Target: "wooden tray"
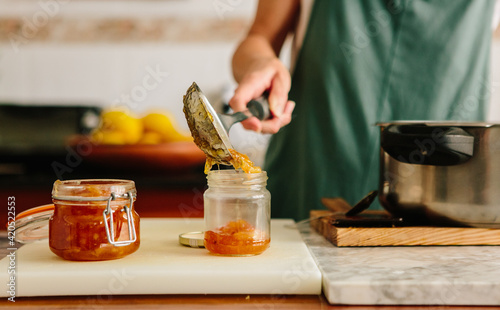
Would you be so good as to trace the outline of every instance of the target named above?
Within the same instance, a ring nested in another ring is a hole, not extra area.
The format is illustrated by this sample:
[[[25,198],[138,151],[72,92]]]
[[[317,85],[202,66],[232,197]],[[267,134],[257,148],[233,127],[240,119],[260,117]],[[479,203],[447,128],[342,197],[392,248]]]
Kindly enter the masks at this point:
[[[500,229],[486,228],[441,227],[419,226],[389,227],[337,227],[331,223],[335,218],[331,211],[323,210],[314,210],[310,212],[311,223],[310,224],[316,231],[324,236],[335,245],[340,247],[359,246],[409,246],[452,245],[500,245]],[[364,211],[372,214],[385,211]]]
[[[99,145],[92,143],[86,136],[73,136],[68,141],[68,145],[78,153],[78,148],[83,146],[85,153],[81,155],[85,162],[113,169],[126,169],[134,171],[162,171],[175,172],[196,169],[202,172],[206,158],[206,155],[191,141],[187,141],[157,144],[113,145]]]

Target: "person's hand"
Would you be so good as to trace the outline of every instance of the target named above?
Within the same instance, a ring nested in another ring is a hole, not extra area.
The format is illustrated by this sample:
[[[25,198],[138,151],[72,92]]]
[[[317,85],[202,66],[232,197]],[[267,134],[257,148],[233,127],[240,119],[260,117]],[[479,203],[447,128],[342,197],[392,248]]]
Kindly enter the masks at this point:
[[[254,61],[250,68],[241,80],[233,96],[228,103],[235,112],[246,110],[246,105],[249,101],[262,95],[266,90],[269,91],[268,100],[272,116],[269,120],[259,121],[256,117],[252,117],[242,122],[244,128],[258,132],[267,133],[274,133],[278,132],[280,128],[290,123],[292,112],[295,106],[294,102],[288,100],[288,95],[291,85],[291,77],[289,71],[278,58],[272,58],[268,59],[261,59]]]

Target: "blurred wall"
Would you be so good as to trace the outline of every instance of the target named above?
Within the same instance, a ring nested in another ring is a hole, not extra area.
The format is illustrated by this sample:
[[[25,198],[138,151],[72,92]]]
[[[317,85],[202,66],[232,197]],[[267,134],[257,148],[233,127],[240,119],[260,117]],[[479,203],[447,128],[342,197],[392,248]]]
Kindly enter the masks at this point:
[[[0,102],[12,102],[28,104],[95,104],[105,107],[125,107],[139,114],[155,108],[169,109],[173,112],[181,125],[186,127],[182,110],[182,96],[192,82],[196,81],[211,100],[218,100],[222,89],[233,84],[230,63],[232,52],[245,33],[252,19],[256,1],[202,0],[128,1],[39,0],[0,0]]]

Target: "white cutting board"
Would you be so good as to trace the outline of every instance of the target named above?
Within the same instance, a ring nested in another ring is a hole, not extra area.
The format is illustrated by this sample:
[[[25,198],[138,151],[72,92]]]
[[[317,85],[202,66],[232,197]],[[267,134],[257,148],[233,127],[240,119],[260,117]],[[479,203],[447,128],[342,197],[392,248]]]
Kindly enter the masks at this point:
[[[291,220],[271,220],[271,247],[260,255],[247,257],[231,257],[211,255],[205,248],[192,248],[183,246],[178,243],[178,237],[180,233],[203,230],[203,219],[141,219],[141,246],[137,252],[118,260],[94,262],[76,262],[63,260],[50,251],[47,240],[22,246],[16,253],[16,296],[94,295],[103,297],[121,294],[321,294],[321,274],[314,260],[310,254],[297,229],[284,226],[295,223]],[[7,256],[0,261],[0,271],[2,283],[6,283],[9,276],[7,273],[9,261]],[[6,297],[7,293],[4,288],[0,293],[0,297]]]

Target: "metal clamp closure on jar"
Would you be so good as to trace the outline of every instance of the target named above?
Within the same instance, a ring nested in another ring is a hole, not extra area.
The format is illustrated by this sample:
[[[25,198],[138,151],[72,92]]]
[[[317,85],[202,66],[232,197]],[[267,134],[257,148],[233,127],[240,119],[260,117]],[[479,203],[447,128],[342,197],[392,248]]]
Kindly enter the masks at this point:
[[[52,196],[53,199],[60,200],[68,200],[81,202],[82,201],[107,201],[107,205],[103,212],[103,216],[104,222],[107,238],[109,243],[117,247],[129,245],[133,243],[137,240],[137,235],[136,233],[134,220],[131,211],[135,196],[131,191],[127,192],[127,193],[119,195],[111,191],[109,198],[87,197],[78,197],[80,198],[65,196]],[[129,206],[125,205],[119,212],[126,212],[127,218],[129,240],[115,241],[114,236],[114,226],[112,213],[111,202],[118,198],[129,198]],[[109,225],[108,222],[108,215],[109,217]]]

